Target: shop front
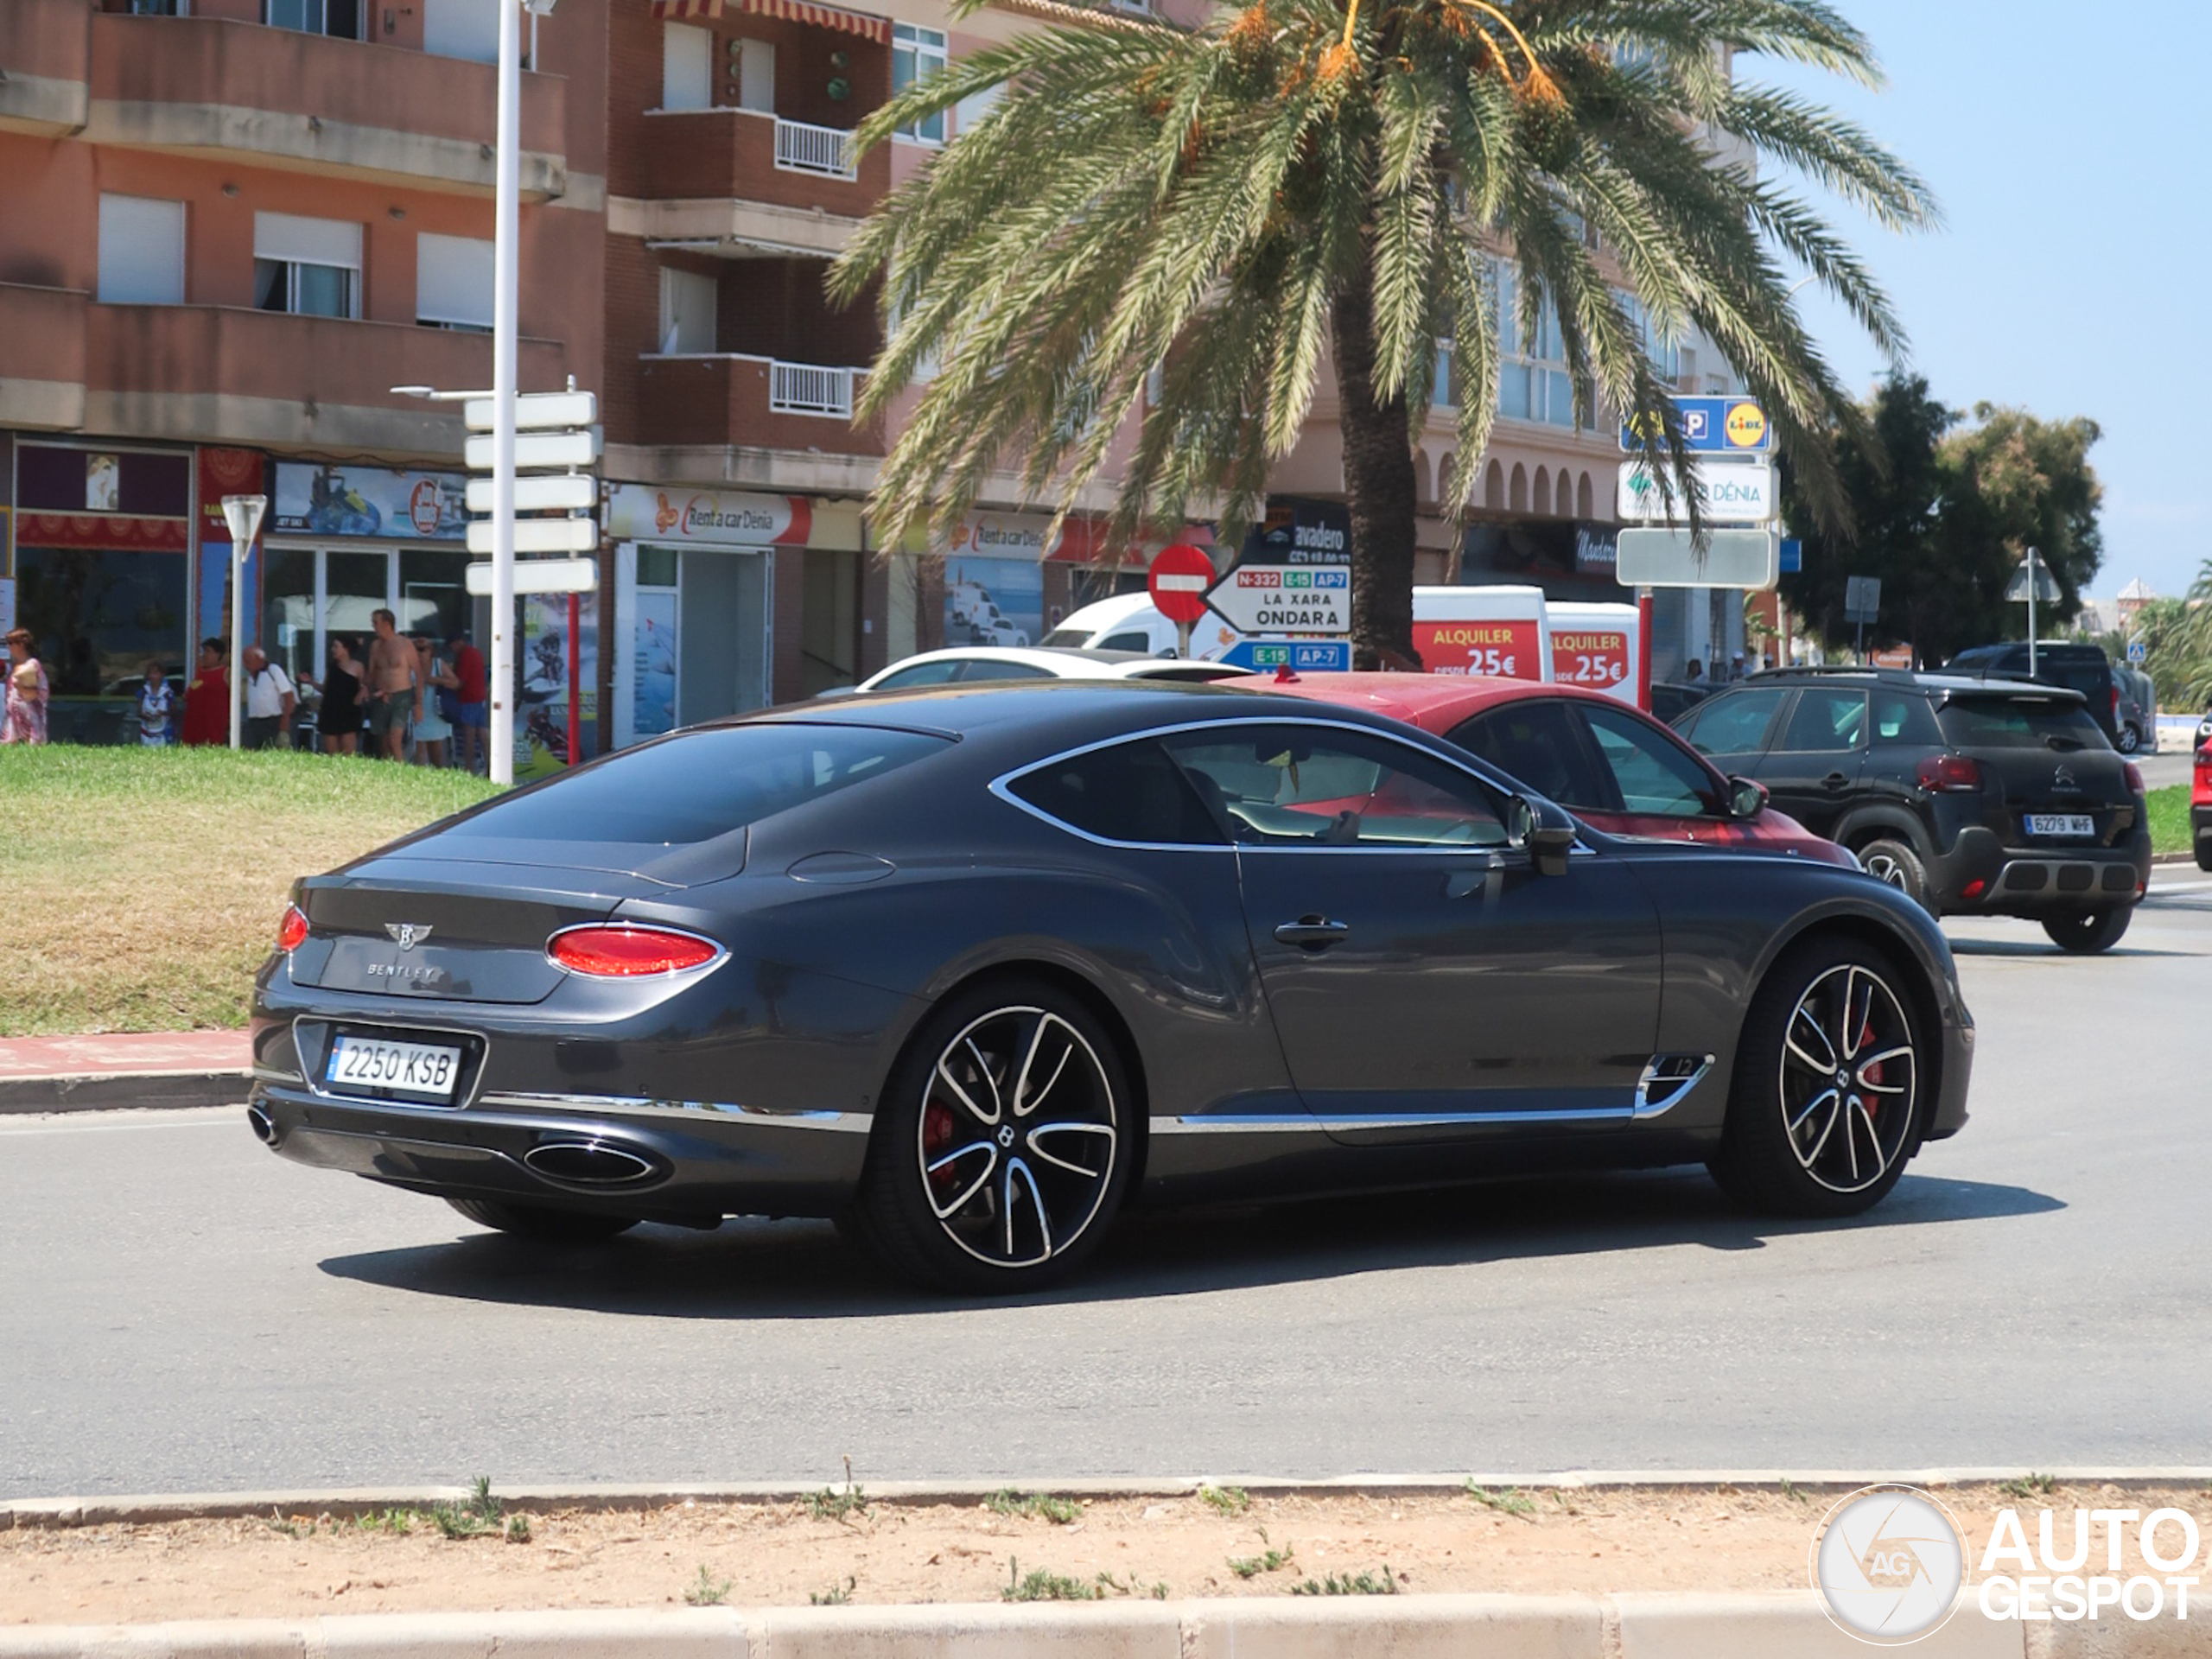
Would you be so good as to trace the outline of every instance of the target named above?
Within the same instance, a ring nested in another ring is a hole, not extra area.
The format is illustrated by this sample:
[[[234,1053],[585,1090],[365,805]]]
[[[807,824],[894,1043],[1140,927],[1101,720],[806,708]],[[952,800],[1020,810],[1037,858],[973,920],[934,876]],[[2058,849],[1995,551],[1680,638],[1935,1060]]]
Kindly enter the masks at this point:
[[[604,523],[613,548],[611,681],[612,741],[617,747],[683,726],[806,696],[855,681],[861,672],[866,590],[868,586],[858,503],[680,486],[623,483],[609,486]]]
[[[190,664],[190,531],[194,482],[191,451],[108,445],[88,447],[20,442],[14,445],[12,581],[16,623],[34,635],[34,652],[48,670],[51,689],[48,732],[52,741],[106,744],[137,741],[137,702],[149,658],[181,684]]]

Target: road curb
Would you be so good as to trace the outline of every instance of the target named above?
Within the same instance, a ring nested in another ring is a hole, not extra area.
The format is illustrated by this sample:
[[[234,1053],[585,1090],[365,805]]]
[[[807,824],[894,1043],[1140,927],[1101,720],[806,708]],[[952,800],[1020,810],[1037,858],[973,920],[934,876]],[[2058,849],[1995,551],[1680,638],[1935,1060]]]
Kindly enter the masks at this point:
[[[1811,1591],[1730,1594],[1643,1593],[1609,1597],[1470,1595],[1111,1603],[1103,1605],[952,1604],[893,1607],[707,1609],[322,1617],[302,1619],[0,1628],[0,1659],[1035,1659],[1034,1656],[1082,1655],[1084,1659],[1321,1659],[1326,1655],[1426,1659],[1759,1659],[1864,1656],[1867,1648],[1829,1623]],[[2106,1650],[2096,1629],[1994,1623],[1968,1606],[1912,1649],[1920,1659],[2065,1659]],[[2212,1652],[2212,1624],[2160,1629],[2161,1656]]]
[[[192,1109],[244,1104],[252,1081],[243,1071],[41,1076],[0,1078],[0,1115],[48,1114],[124,1109]]]
[[[1007,1490],[1101,1500],[1190,1497],[1203,1486],[1236,1487],[1255,1497],[1372,1497],[1444,1495],[1465,1491],[1468,1484],[1497,1490],[1717,1489],[1847,1492],[1872,1484],[1897,1484],[1936,1490],[2018,1478],[2024,1471],[2018,1465],[1897,1470],[1751,1470],[1478,1471],[1470,1474],[1364,1474],[1317,1478],[1245,1475],[862,1482],[869,1503],[899,1506],[973,1505]],[[461,1486],[407,1486],[158,1495],[61,1497],[0,1501],[0,1529],[149,1524],[269,1515],[346,1516],[397,1508],[423,1508],[467,1499],[471,1490]],[[795,1503],[824,1490],[825,1482],[722,1483],[652,1484],[499,1484],[495,1492],[508,1510],[528,1512],[658,1509],[686,1503]],[[2053,1468],[2038,1473],[2065,1484],[2139,1486],[2212,1484],[2212,1465],[2097,1465]]]

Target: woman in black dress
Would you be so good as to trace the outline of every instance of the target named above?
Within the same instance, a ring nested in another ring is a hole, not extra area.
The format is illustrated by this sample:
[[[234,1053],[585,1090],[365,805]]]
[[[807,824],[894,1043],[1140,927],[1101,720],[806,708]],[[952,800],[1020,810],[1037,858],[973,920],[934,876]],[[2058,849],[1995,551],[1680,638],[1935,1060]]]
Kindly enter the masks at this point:
[[[359,737],[365,725],[361,669],[343,637],[334,635],[329,641],[328,658],[319,716],[319,728],[326,752],[351,755],[358,753]]]

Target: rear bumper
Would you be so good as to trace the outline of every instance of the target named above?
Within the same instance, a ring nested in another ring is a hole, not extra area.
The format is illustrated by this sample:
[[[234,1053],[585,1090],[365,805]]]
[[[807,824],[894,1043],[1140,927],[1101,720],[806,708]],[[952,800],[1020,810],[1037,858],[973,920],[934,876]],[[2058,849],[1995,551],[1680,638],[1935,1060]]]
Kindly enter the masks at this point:
[[[2101,904],[2134,905],[2149,881],[2152,848],[2147,833],[2140,833],[2120,847],[2006,845],[1993,830],[1976,825],[1962,830],[1949,853],[1939,855],[1930,873],[1944,912],[2036,916]]]
[[[2212,850],[2212,805],[2191,807],[2192,841],[2201,856]]]
[[[468,1106],[449,1109],[347,1099],[264,1081],[254,1088],[249,1109],[257,1135],[282,1158],[439,1196],[495,1198],[634,1217],[708,1225],[729,1214],[829,1215],[849,1198],[859,1180],[871,1121],[864,1115],[838,1112],[772,1114],[705,1103],[661,1103],[609,1096],[482,1095]]]

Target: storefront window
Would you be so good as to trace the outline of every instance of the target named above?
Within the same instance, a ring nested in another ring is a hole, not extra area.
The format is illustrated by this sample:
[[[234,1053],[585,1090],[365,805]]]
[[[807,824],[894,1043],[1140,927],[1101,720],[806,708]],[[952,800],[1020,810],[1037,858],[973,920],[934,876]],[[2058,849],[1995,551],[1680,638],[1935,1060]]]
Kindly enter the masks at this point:
[[[400,603],[397,608],[400,630],[411,635],[425,635],[442,641],[450,641],[470,626],[472,602],[465,589],[465,573],[471,558],[465,551],[438,549],[405,549],[400,552]]]
[[[107,743],[123,741],[122,722],[133,709],[147,658],[158,658],[172,678],[186,678],[187,558],[181,552],[71,550],[21,547],[16,551],[17,622],[34,634],[35,655],[47,665],[53,690],[48,734],[56,741]]]

